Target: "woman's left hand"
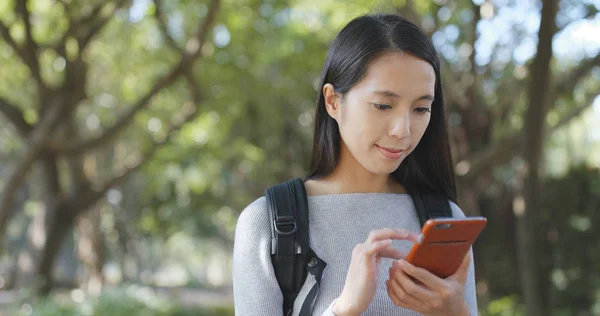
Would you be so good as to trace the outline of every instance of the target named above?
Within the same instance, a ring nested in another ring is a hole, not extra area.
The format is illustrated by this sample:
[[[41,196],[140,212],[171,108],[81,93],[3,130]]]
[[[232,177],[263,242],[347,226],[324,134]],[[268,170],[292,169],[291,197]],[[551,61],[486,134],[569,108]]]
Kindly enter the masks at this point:
[[[457,271],[452,275],[445,279],[440,278],[426,270],[415,266],[403,260],[394,260],[392,267],[390,269],[390,279],[386,282],[388,294],[394,303],[396,305],[407,308],[428,316],[448,315],[457,316],[469,315],[469,309],[465,299],[464,292],[469,266],[471,259],[470,254],[467,254]]]

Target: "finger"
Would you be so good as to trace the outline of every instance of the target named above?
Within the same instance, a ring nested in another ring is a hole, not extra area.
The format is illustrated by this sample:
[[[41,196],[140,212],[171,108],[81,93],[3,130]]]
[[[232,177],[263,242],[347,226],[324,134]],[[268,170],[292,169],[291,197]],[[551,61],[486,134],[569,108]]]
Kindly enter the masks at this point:
[[[403,304],[403,302],[399,300],[399,299],[395,294],[395,293],[390,285],[391,281],[392,280],[387,280],[386,283],[386,288],[388,295],[394,304],[398,306],[404,307]]]
[[[408,308],[408,304],[400,299],[394,290],[391,285],[392,280],[387,280],[386,283],[386,288],[388,295],[394,304],[401,307]]]
[[[402,259],[397,262],[401,270],[405,272],[408,275],[413,277],[422,283],[428,288],[435,291],[446,287],[446,281],[433,274],[425,269],[417,267],[413,265]]]
[[[396,271],[400,268],[396,268],[394,264],[392,264],[392,265],[389,269],[389,274],[388,279],[394,279],[395,277]]]
[[[406,257],[406,253],[391,247],[389,247],[379,251],[379,256],[382,257],[395,259],[397,260],[402,259]]]
[[[420,299],[411,293],[412,289],[410,290],[402,284],[405,279],[410,278],[401,271],[403,270],[398,269],[392,279],[390,280],[389,285],[392,289],[398,296],[402,295],[400,298],[405,302],[413,304],[420,305]]]
[[[388,239],[405,240],[409,240],[413,242],[418,242],[418,235],[403,229],[398,229],[386,228],[384,229],[376,230],[371,232],[368,237],[366,241],[367,243],[371,243],[379,240]]]
[[[388,294],[394,304],[398,306],[417,311],[419,309],[419,305],[415,304],[413,299],[410,298],[409,294],[405,292],[402,288],[394,284],[393,280],[386,281],[386,286]]]
[[[384,240],[376,241],[370,244],[366,245],[365,255],[369,257],[373,256],[380,251],[390,246],[392,241],[390,240],[392,239],[386,239]]]
[[[395,270],[395,273],[392,280],[400,287],[412,297],[421,303],[424,301],[431,301],[436,298],[436,294],[432,291],[421,285],[415,282],[412,277],[408,275],[400,268]]]
[[[458,281],[459,283],[465,285],[468,274],[469,267],[471,262],[471,256],[470,251],[463,259],[462,263],[461,264],[455,273],[448,278],[451,279]]]
[[[395,278],[396,273],[400,270],[401,272],[401,269],[398,263],[400,259],[398,260],[394,260],[393,259],[392,264],[389,269],[389,279],[391,279]],[[415,279],[409,276],[409,277],[413,279],[413,281],[417,281]]]

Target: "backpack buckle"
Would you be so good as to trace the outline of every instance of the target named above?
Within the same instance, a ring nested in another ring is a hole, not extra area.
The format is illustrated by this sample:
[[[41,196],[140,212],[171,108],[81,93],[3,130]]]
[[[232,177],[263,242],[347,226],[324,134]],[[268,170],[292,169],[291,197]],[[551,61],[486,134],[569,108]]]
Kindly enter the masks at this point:
[[[284,216],[286,217],[281,217],[275,220],[275,230],[278,234],[283,235],[290,235],[296,232],[297,230],[297,226],[295,221],[293,217],[289,216]]]

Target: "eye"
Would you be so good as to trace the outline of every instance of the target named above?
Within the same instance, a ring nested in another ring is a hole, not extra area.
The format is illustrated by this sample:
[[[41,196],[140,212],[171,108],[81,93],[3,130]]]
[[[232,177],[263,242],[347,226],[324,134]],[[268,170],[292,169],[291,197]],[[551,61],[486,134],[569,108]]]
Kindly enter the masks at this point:
[[[380,104],[374,103],[373,106],[378,110],[382,110],[391,109],[391,106],[386,104]]]
[[[428,112],[431,113],[431,109],[428,107],[419,107],[414,110],[420,114],[424,114]]]

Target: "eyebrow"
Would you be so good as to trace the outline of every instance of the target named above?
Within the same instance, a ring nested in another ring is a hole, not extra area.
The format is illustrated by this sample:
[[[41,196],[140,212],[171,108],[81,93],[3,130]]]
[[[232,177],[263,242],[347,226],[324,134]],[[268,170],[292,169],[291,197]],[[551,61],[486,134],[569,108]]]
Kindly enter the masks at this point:
[[[372,93],[382,95],[388,97],[393,97],[398,98],[401,96],[396,93],[392,91],[386,90],[377,90]],[[433,101],[434,99],[435,98],[431,95],[429,93],[418,98],[417,100],[428,100]]]

